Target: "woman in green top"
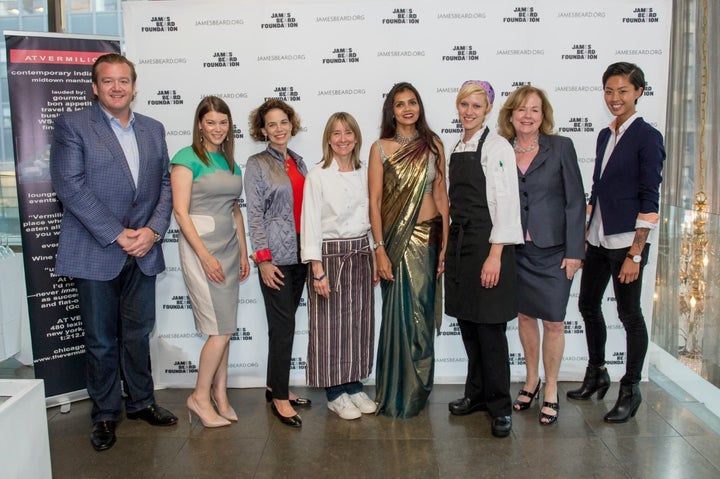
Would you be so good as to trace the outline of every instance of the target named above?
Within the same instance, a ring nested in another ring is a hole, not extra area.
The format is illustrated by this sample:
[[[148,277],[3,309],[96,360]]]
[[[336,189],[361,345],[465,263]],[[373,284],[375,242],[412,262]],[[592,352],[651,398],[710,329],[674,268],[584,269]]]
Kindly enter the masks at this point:
[[[237,328],[237,316],[239,281],[246,279],[250,272],[243,219],[238,203],[242,190],[242,179],[240,168],[233,162],[234,138],[231,131],[233,123],[228,105],[219,97],[209,96],[200,101],[196,111],[193,132],[193,144],[180,150],[172,159],[171,179],[174,214],[180,228],[179,251],[181,266],[192,307],[196,328],[199,332],[209,335],[200,355],[196,387],[187,400],[188,410],[198,416],[205,427],[221,427],[237,420],[237,415],[229,403],[226,390],[229,340]],[[213,401],[217,408],[217,413],[212,406]]]

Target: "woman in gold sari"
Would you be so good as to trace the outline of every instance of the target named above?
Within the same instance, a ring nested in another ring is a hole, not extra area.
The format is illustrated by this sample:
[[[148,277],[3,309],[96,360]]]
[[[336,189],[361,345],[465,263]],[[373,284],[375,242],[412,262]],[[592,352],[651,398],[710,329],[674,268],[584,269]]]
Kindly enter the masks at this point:
[[[440,277],[444,270],[445,247],[448,233],[448,201],[445,183],[445,161],[441,139],[428,127],[420,95],[410,83],[395,84],[386,97],[383,106],[380,138],[371,147],[369,166],[370,219],[383,302],[376,372],[376,399],[379,413],[390,417],[407,418],[417,415],[424,406],[433,384],[434,366],[434,331],[440,324],[442,313]]]

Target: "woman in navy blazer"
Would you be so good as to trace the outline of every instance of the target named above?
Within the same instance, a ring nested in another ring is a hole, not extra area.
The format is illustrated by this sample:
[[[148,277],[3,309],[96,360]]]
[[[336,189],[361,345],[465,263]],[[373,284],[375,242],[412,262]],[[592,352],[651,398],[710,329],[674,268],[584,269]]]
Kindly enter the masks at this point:
[[[525,84],[510,94],[499,114],[499,133],[510,141],[515,152],[519,185],[522,224],[525,244],[516,250],[519,334],[526,359],[526,381],[512,407],[517,411],[527,410],[539,393],[541,382],[539,373],[540,335],[537,318],[541,318],[543,327],[542,354],[546,380],[544,398],[539,417],[540,425],[548,425],[557,421],[559,408],[557,380],[564,349],[564,321],[572,280],[584,257],[585,198],[582,180],[573,143],[569,138],[551,134],[554,127],[553,110],[543,90]]]
[[[567,393],[569,399],[588,399],[597,391],[601,400],[609,388],[610,380],[605,364],[605,347],[607,332],[601,307],[607,283],[612,279],[619,318],[626,332],[626,372],[620,382],[619,396],[615,405],[603,418],[608,423],[625,422],[636,413],[641,401],[639,382],[648,344],[648,334],[640,303],[643,268],[647,261],[649,247],[648,236],[658,223],[659,188],[665,152],[661,133],[644,121],[636,111],[637,100],[643,94],[645,83],[644,72],[633,63],[619,62],[609,66],[602,77],[606,105],[615,118],[608,128],[603,129],[598,136],[592,191],[588,208],[587,251],[580,289],[579,308],[584,320],[589,354],[588,365],[582,387]]]

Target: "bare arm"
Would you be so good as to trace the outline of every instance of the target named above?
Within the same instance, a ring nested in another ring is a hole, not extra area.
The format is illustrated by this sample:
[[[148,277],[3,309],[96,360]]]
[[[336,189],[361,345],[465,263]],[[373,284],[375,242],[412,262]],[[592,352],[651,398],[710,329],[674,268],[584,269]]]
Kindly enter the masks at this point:
[[[383,241],[383,229],[381,213],[383,185],[383,167],[379,149],[376,143],[373,143],[370,153],[368,171],[369,208],[370,212],[370,221],[372,234],[375,242]],[[375,251],[376,255],[377,269],[380,278],[391,281],[394,280],[392,272],[392,265],[388,257],[384,246],[379,246]]]

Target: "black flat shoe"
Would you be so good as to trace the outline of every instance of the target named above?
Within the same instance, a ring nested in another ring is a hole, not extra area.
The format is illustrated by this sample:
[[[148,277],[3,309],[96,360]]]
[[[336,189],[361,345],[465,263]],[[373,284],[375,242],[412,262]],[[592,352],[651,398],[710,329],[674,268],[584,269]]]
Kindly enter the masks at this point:
[[[470,398],[464,397],[451,402],[448,405],[450,413],[454,415],[465,415],[470,414],[477,411],[487,411],[487,404],[483,402],[473,402]]]
[[[116,440],[115,429],[116,425],[116,421],[99,421],[93,425],[91,436],[91,444],[96,451],[102,451],[110,449],[115,444]]]
[[[271,405],[271,409],[273,413],[280,421],[282,423],[291,427],[300,428],[302,425],[302,421],[301,417],[297,414],[291,417],[286,417],[281,415],[273,402]]]
[[[513,409],[516,411],[522,411],[528,409],[532,406],[533,400],[539,398],[539,393],[541,386],[541,380],[538,378],[538,382],[534,392],[530,392],[523,389],[519,392],[518,397],[513,404]],[[519,396],[525,396],[530,398],[530,402],[524,402],[519,400]]]
[[[168,426],[175,425],[178,419],[175,415],[166,409],[154,403],[149,406],[141,410],[127,413],[126,418],[133,420],[142,420],[153,426]]]
[[[295,407],[299,406],[302,407],[311,407],[312,401],[308,398],[299,397],[295,399],[289,399],[290,404]],[[266,388],[265,391],[265,398],[267,403],[272,402],[273,398],[272,392]]]
[[[555,415],[546,414],[541,411],[539,415],[539,423],[544,426],[550,425],[556,423],[558,418],[559,412],[559,402],[551,403],[546,401],[542,403],[542,408],[547,408],[555,410]]]
[[[500,416],[492,419],[491,432],[493,436],[498,437],[506,437],[510,434],[512,427],[512,423],[511,416]]]

